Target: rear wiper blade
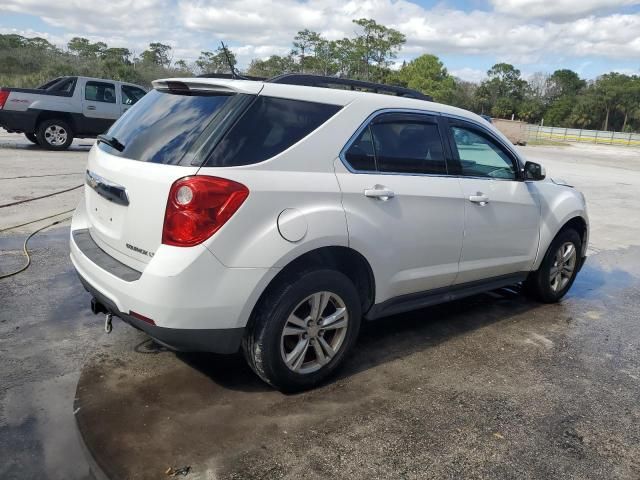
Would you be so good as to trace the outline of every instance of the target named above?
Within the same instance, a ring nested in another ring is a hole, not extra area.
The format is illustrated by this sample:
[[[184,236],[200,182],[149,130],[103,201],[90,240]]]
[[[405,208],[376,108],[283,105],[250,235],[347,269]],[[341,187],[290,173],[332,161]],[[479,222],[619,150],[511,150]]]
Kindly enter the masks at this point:
[[[114,137],[106,134],[102,134],[97,136],[97,141],[104,143],[113,148],[121,152],[125,149],[125,145],[123,144]]]

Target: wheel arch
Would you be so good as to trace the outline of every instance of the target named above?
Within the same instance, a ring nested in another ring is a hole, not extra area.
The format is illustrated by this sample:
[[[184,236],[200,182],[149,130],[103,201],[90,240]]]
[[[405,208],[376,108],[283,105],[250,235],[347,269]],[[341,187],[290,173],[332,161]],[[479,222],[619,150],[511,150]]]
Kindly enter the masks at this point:
[[[588,222],[584,216],[581,213],[575,212],[567,216],[561,223],[561,226],[556,230],[554,235],[548,235],[547,238],[541,238],[541,243],[539,251],[533,270],[537,270],[540,266],[550,246],[556,237],[562,232],[570,228],[576,230],[582,241],[581,257],[585,257],[586,253],[589,233]]]
[[[46,110],[42,110],[38,115],[36,119],[35,126],[35,130],[37,130],[40,124],[46,120],[59,119],[64,121],[71,127],[72,133],[76,131],[76,127],[73,115],[67,112],[52,111]]]
[[[375,295],[375,279],[371,266],[364,256],[352,248],[343,246],[326,246],[317,248],[302,254],[292,260],[279,271],[269,282],[253,306],[247,326],[251,326],[257,309],[265,297],[282,282],[306,270],[317,268],[329,268],[341,272],[353,282],[359,294],[363,315],[373,306]]]

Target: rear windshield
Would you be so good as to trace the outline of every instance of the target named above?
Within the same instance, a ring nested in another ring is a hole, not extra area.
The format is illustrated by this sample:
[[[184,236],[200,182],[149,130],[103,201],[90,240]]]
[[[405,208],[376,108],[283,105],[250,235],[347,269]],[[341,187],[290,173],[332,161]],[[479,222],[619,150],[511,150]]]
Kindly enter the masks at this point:
[[[282,152],[306,136],[325,122],[339,110],[339,106],[295,100],[237,94],[190,94],[153,90],[138,102],[112,126],[107,135],[114,138],[125,147],[120,151],[100,141],[97,147],[114,155],[141,161],[166,164],[184,164],[214,166],[235,166],[253,164],[270,158]]]
[[[234,95],[225,94],[193,95],[164,91],[152,90],[133,106],[108,130],[108,135],[118,140],[125,147],[121,152],[102,142],[98,142],[98,148],[114,155],[140,161],[165,164],[178,164],[189,151],[203,131],[225,104],[233,99]]]

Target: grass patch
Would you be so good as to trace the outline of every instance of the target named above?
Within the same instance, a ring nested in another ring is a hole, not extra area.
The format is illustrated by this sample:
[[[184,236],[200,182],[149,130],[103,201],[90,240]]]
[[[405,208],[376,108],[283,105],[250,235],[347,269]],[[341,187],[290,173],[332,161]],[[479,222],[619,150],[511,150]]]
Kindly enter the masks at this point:
[[[544,146],[565,147],[570,146],[570,144],[566,142],[546,139],[531,139],[527,141],[527,146]]]

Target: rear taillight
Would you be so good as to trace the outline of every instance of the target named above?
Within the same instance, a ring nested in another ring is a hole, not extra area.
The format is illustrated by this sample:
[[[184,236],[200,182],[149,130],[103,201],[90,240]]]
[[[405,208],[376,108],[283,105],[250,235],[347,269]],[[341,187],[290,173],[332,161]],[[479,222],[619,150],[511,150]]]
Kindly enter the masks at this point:
[[[193,176],[176,180],[170,190],[165,215],[162,238],[162,244],[184,247],[194,246],[206,240],[225,224],[238,209],[250,193],[248,188],[242,184],[226,179],[207,176]]]
[[[7,100],[10,93],[10,91],[0,89],[0,109],[4,108],[4,106]]]

